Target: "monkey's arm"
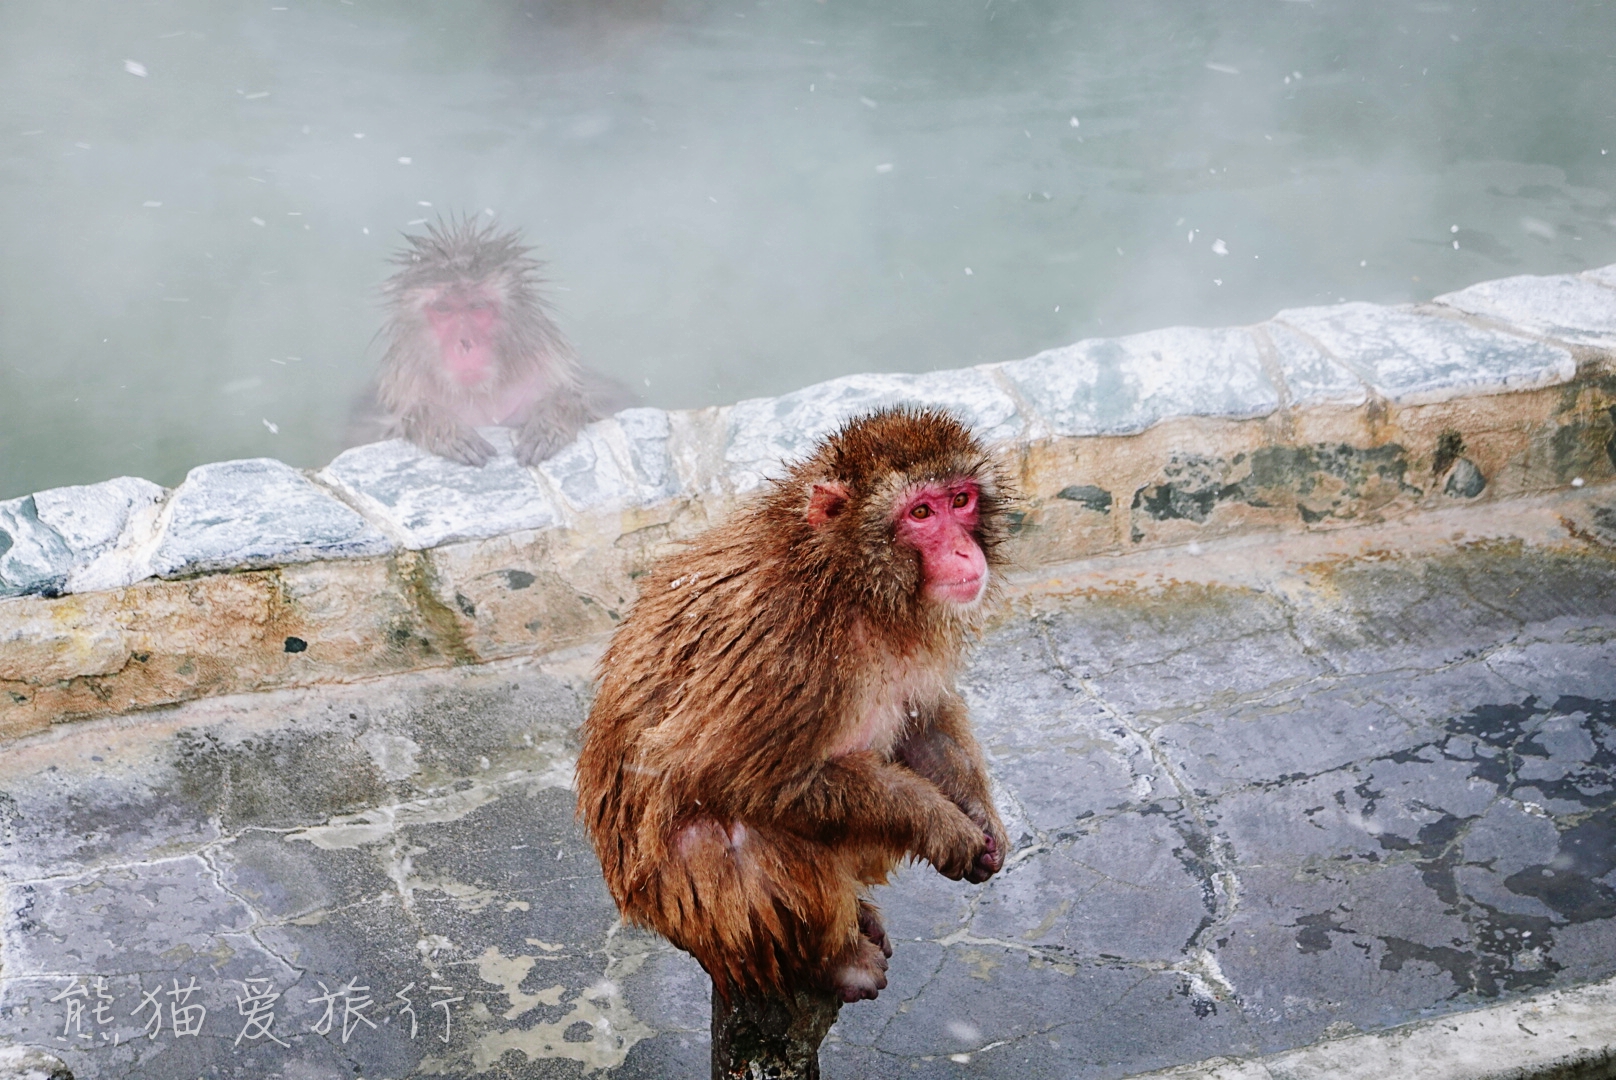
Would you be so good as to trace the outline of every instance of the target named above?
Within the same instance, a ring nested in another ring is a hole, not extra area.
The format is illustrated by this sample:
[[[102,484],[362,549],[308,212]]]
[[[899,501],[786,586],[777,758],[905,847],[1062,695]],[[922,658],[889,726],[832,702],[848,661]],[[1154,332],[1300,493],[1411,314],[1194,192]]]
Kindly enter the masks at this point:
[[[794,784],[787,786],[769,809],[776,820],[792,830],[827,837],[887,844],[924,858],[945,876],[954,879],[971,876],[996,841],[929,780],[906,767],[883,759],[872,751],[861,751],[833,758]]]
[[[415,405],[403,413],[395,425],[396,433],[434,454],[471,466],[482,466],[495,455],[495,448],[474,430],[447,411],[432,405],[423,403]]]
[[[972,869],[969,880],[984,881],[1000,868],[1008,852],[1008,839],[1002,822],[992,802],[988,777],[981,751],[971,732],[965,703],[956,694],[949,694],[925,718],[924,724],[901,742],[894,751],[898,761],[934,784],[995,842]]]

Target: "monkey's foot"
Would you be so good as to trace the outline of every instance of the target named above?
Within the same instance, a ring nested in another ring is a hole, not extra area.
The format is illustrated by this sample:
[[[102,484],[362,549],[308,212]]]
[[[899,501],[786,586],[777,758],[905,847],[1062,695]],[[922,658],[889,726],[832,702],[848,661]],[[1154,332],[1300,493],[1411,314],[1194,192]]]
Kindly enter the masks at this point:
[[[861,934],[880,949],[884,957],[890,958],[894,952],[877,908],[869,901],[861,899],[858,903],[858,921]]]
[[[1003,866],[1004,855],[992,833],[984,831],[984,849],[978,856],[965,876],[966,880],[975,884],[979,884],[987,880]]]
[[[832,971],[830,989],[846,1003],[876,998],[879,991],[887,986],[887,960],[882,948],[862,934],[848,954],[847,961]]]

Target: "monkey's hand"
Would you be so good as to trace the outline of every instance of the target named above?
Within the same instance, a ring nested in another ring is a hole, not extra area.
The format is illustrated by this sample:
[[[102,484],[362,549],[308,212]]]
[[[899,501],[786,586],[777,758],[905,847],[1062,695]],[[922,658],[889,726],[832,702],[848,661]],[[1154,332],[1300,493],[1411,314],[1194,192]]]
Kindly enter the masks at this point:
[[[539,403],[520,428],[516,440],[515,454],[520,463],[531,466],[550,457],[573,440],[590,417],[584,411],[583,403],[560,393]]]
[[[479,467],[487,463],[496,453],[495,448],[473,429],[443,410],[422,405],[411,409],[401,417],[397,428],[404,437],[432,453],[468,466]]]
[[[918,853],[944,876],[954,880],[964,879],[976,883],[983,882],[1002,866],[1004,845],[991,833],[958,810],[950,807],[953,811],[927,830]]]
[[[992,806],[972,807],[965,810],[966,814],[982,831],[986,839],[986,847],[973,863],[964,878],[971,883],[983,883],[1002,868],[1009,851],[1009,844],[1005,829],[997,813]]]

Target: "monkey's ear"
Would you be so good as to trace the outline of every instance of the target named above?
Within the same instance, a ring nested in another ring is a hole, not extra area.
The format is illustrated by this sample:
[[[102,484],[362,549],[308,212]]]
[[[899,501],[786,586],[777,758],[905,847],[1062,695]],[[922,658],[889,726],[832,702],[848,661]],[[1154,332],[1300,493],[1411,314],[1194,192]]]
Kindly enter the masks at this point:
[[[811,527],[818,528],[840,515],[845,508],[850,495],[845,486],[835,481],[821,481],[813,484],[805,519]]]

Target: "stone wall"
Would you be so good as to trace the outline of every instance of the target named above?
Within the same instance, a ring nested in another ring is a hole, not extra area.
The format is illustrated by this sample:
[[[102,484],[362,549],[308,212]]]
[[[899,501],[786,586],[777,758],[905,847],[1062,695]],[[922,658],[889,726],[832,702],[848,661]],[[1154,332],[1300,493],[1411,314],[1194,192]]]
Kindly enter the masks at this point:
[[[880,405],[911,402],[949,407],[1000,447],[1020,480],[1013,557],[1024,567],[1254,530],[1338,528],[1468,500],[1487,500],[1616,478],[1616,266],[1579,275],[1505,278],[1405,308],[1358,303],[1290,310],[1254,327],[1165,330],[1078,343],[1014,362],[920,375],[853,375],[773,398],[683,413],[634,408],[588,427],[574,443],[534,469],[516,464],[505,431],[490,432],[503,454],[482,469],[458,466],[396,441],[354,448],[316,472],[261,458],[199,466],[172,492],[131,477],[0,502],[0,740],[58,723],[218,694],[334,681],[567,648],[608,632],[633,600],[636,578],[671,545],[704,529],[845,418]]]

